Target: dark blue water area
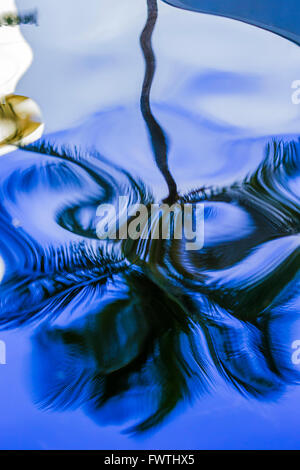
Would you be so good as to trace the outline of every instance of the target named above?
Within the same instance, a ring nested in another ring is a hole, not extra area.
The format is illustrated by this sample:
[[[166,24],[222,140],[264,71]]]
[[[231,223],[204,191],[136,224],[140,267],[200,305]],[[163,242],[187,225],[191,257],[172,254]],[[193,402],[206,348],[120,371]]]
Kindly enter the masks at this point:
[[[159,1],[158,18],[152,41],[157,65],[151,93],[151,111],[165,139],[155,140],[146,124],[149,114],[142,115],[139,102],[146,67],[138,39],[146,21],[146,2],[139,0],[91,0],[79,9],[71,2],[48,1],[39,6],[39,27],[22,27],[22,32],[33,51],[33,63],[18,84],[17,92],[33,98],[40,106],[46,123],[43,138],[29,147],[1,156],[0,181],[0,259],[4,266],[4,277],[1,283],[0,340],[6,343],[6,365],[0,365],[0,449],[298,449],[299,391],[300,364],[298,351],[300,338],[299,305],[299,106],[292,103],[292,82],[298,79],[299,46],[273,33],[231,19],[178,8]],[[199,253],[185,250],[185,240],[109,244],[98,239],[96,210],[100,203],[116,203],[118,196],[127,195],[133,203],[159,202],[168,195],[165,160],[158,160],[157,143],[167,142],[167,168],[176,183],[178,204],[204,205],[204,247]],[[17,7],[27,10],[36,6],[32,0],[22,0]],[[172,2],[178,6],[196,9],[198,2]],[[291,20],[285,27],[296,34]]]
[[[299,414],[299,389],[290,390],[277,403],[263,404],[243,399],[237,394],[221,386],[194,406],[185,410],[154,434],[143,438],[135,439],[121,434],[122,428],[117,426],[101,427],[94,423],[81,411],[67,411],[59,413],[40,411],[32,402],[32,397],[30,393],[31,357],[30,334],[12,332],[0,335],[7,343],[9,365],[1,367],[1,403],[1,449],[8,449],[160,449],[284,449],[299,448],[298,430]]]
[[[289,0],[283,3],[279,0],[274,1],[270,0],[263,1],[257,0],[248,0],[241,2],[234,0],[230,0],[226,2],[219,0],[209,0],[205,1],[199,0],[163,0],[170,4],[185,9],[228,17],[240,20],[272,31],[298,43],[299,45],[300,37],[300,32],[298,19],[300,12],[299,3],[295,0]]]

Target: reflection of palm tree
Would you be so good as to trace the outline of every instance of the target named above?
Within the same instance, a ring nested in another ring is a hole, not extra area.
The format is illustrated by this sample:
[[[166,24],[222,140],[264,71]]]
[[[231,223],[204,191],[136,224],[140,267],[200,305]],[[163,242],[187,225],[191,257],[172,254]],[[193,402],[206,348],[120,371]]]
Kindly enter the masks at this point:
[[[150,94],[155,71],[155,57],[152,49],[151,40],[158,14],[157,0],[147,0],[147,5],[148,15],[146,24],[141,34],[140,41],[145,60],[145,73],[140,102],[142,114],[146,124],[150,136],[153,152],[155,157],[155,161],[167,184],[169,193],[164,202],[172,203],[177,199],[177,186],[168,166],[168,147],[166,135],[154,116],[152,112],[150,101]]]
[[[274,142],[268,149],[267,156],[256,172],[241,183],[224,188],[204,188],[193,191],[178,200],[196,204],[203,201],[240,207],[250,215],[253,222],[253,231],[249,236],[238,239],[226,239],[226,243],[207,246],[200,252],[185,252],[184,243],[179,240],[155,240],[148,245],[147,256],[140,257],[135,243],[117,241],[106,243],[96,238],[94,213],[100,202],[113,202],[121,188],[100,156],[84,158],[42,143],[29,146],[25,150],[39,153],[40,162],[22,172],[18,169],[1,184],[5,196],[0,213],[0,229],[6,266],[22,255],[25,262],[15,270],[7,271],[1,287],[1,324],[3,328],[16,327],[31,322],[43,322],[35,336],[36,352],[34,362],[38,401],[41,406],[57,408],[81,405],[97,421],[120,419],[125,421],[135,418],[139,421],[133,430],[144,431],[158,424],[181,402],[191,400],[208,388],[216,370],[241,392],[263,398],[271,398],[280,391],[286,381],[296,380],[292,367],[282,369],[277,361],[280,348],[274,342],[271,335],[274,318],[287,313],[283,307],[294,302],[299,261],[299,198],[289,184],[299,170],[299,143],[284,144]],[[19,192],[33,195],[41,184],[55,192],[71,186],[80,189],[80,200],[75,203],[67,203],[55,214],[56,222],[74,237],[73,242],[57,247],[38,244],[23,231],[12,227],[9,208]],[[144,186],[119,169],[113,168],[120,178],[125,175],[130,201],[148,204],[154,199]],[[287,340],[282,332],[282,343]]]

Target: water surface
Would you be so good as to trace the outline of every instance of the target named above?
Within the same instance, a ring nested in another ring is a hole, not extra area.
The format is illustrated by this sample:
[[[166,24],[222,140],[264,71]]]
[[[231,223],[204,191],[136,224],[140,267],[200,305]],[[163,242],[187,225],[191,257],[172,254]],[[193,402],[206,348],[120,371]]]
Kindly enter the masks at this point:
[[[298,315],[299,309],[299,172],[298,107],[291,102],[291,82],[297,78],[299,50],[295,44],[262,29],[229,19],[182,10],[160,2],[151,55],[142,54],[139,39],[147,19],[146,1],[88,1],[84,11],[74,8],[73,2],[44,2],[39,9],[39,28],[23,27],[23,33],[34,52],[34,63],[18,85],[18,92],[34,99],[43,111],[46,130],[41,141],[1,157],[0,187],[1,193],[0,248],[5,267],[1,290],[1,338],[7,342],[7,365],[0,367],[1,387],[1,448],[166,448],[297,448],[297,409],[299,365],[292,362],[293,342],[300,339]],[[138,242],[100,242],[96,234],[96,208],[102,202],[116,203],[118,196],[127,194],[131,201],[149,204],[171,195],[169,174],[176,184],[175,201],[205,206],[205,247],[199,252],[186,252],[183,240],[155,241],[142,248]],[[156,59],[152,87],[147,87],[147,60]],[[32,1],[22,1],[22,8],[33,7]]]

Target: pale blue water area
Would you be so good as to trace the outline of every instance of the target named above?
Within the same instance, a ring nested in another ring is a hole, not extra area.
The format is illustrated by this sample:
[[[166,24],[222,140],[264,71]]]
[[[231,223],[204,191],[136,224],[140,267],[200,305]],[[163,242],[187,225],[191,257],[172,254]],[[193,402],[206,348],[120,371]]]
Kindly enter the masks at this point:
[[[0,365],[0,448],[7,449],[299,449],[299,365],[292,362],[293,342],[300,339],[299,306],[299,106],[292,103],[292,81],[299,79],[300,47],[273,33],[232,19],[176,8],[162,1],[158,3],[158,20],[152,37],[156,68],[151,95],[151,112],[159,126],[161,136],[154,138],[139,108],[145,65],[139,41],[147,16],[146,0],[90,0],[83,2],[45,0],[38,6],[39,26],[22,26],[23,33],[34,53],[33,63],[18,85],[17,92],[35,100],[41,108],[46,128],[42,143],[1,156],[0,252],[5,264],[5,276],[1,285],[0,339],[7,345],[7,365]],[[135,202],[160,201],[171,193],[165,166],[178,187],[173,200],[205,205],[205,245],[200,253],[184,252],[181,241],[149,245],[146,258],[142,258],[136,243],[125,243],[114,250],[96,238],[96,209],[100,202],[112,202],[125,193]],[[18,0],[19,11],[37,7],[32,0]],[[193,2],[172,2],[195,9]],[[161,160],[163,143],[167,149]],[[294,35],[298,32],[287,22]]]

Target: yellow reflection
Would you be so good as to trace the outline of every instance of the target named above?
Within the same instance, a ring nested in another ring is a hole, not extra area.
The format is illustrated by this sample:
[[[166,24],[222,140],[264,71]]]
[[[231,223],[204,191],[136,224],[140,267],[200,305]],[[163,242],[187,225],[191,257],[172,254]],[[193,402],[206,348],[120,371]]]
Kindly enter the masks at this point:
[[[30,65],[32,60],[32,52],[30,47],[23,37],[19,26],[0,26],[0,61],[1,65],[0,78],[0,156],[15,149],[15,146],[28,144],[41,137],[44,127],[42,122],[40,110],[35,102],[27,97],[13,94],[20,78],[26,71]],[[0,14],[17,14],[17,10],[13,0],[1,0],[0,9]]]

